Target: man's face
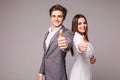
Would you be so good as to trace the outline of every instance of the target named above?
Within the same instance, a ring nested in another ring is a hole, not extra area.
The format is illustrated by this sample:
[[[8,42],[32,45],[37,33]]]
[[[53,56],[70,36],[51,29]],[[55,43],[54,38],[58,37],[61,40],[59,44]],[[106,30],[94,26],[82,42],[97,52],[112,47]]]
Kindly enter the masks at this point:
[[[54,28],[56,28],[60,26],[63,22],[63,13],[61,11],[57,10],[52,12],[50,17],[53,29]]]

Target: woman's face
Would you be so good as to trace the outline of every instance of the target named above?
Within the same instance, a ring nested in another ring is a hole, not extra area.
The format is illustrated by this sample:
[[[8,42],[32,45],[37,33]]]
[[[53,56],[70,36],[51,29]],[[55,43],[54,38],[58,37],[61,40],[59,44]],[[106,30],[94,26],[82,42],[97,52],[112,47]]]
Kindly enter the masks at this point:
[[[85,33],[87,26],[87,24],[84,18],[82,17],[83,18],[79,18],[78,21],[78,31],[81,33]]]

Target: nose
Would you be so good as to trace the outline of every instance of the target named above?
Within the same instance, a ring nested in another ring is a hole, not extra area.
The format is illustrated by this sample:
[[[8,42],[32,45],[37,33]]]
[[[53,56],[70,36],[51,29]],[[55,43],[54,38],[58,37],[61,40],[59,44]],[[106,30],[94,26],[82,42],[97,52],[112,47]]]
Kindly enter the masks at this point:
[[[84,22],[83,24],[82,22],[81,26],[85,26]]]
[[[55,17],[55,20],[58,20],[58,17]]]

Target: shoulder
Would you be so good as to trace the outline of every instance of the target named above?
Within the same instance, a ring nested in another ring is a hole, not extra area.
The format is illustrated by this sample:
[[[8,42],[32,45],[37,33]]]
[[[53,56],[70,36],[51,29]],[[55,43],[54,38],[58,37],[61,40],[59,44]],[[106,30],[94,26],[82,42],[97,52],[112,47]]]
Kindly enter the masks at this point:
[[[82,42],[83,40],[82,36],[80,34],[76,32],[75,33],[75,34],[73,38],[73,42],[76,44],[78,44]]]
[[[64,34],[68,34],[73,35],[75,34],[69,29],[63,26],[63,30]]]
[[[74,37],[75,38],[83,39],[82,38],[82,36],[77,32],[75,32]]]

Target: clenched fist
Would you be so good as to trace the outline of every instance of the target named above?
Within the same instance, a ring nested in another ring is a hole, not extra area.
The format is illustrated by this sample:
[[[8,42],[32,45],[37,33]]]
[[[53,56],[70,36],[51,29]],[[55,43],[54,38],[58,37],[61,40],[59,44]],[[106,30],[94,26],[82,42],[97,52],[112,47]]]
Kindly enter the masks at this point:
[[[60,49],[65,50],[68,46],[68,44],[65,37],[63,35],[63,30],[61,29],[59,33],[58,43],[58,47],[59,45]]]

